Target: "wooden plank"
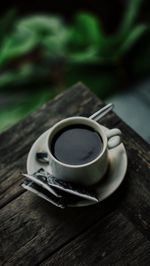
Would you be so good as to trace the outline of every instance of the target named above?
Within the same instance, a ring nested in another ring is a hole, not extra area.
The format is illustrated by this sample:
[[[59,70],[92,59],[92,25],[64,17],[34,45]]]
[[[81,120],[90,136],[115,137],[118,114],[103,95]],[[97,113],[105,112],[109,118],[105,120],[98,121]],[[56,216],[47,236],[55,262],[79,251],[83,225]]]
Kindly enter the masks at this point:
[[[24,204],[24,201],[29,202],[34,198],[30,193],[26,192],[17,199],[17,196],[22,194],[23,190],[20,186],[22,179],[20,171],[25,169],[26,154],[29,147],[38,136],[57,121],[65,117],[76,115],[83,115],[88,116],[95,111],[101,106],[101,102],[86,88],[83,85],[79,84],[63,94],[59,96],[35,113],[11,129],[1,135],[0,138],[1,143],[0,152],[4,154],[4,156],[0,158],[0,163],[1,167],[0,171],[1,177],[0,181],[1,185],[0,187],[1,191],[1,207],[4,207],[9,202],[8,206],[2,210],[1,215],[2,224],[1,228],[3,251],[4,257],[11,256],[11,252],[15,253],[15,250],[22,249],[26,242],[28,247],[24,249],[24,252],[28,251],[29,261],[32,260],[32,250],[28,244],[31,242],[34,234],[36,235],[37,242],[40,243],[41,239],[38,235],[37,227],[34,223],[34,230],[32,229],[33,225],[33,222],[29,214],[34,212],[31,205],[28,210]],[[9,228],[14,232],[16,231],[15,224],[20,229],[20,238],[13,237],[10,245],[8,245],[7,241],[8,234],[5,239],[5,231]],[[112,112],[104,122],[107,125],[112,126],[119,121]],[[40,216],[39,220],[36,221],[41,231],[43,226],[42,217]],[[52,245],[52,252],[55,249],[65,241],[65,236],[61,243],[57,242],[56,247]],[[31,234],[26,234],[24,231],[26,223],[27,225],[28,231],[31,230]],[[78,234],[80,228],[76,228],[72,233],[73,235]],[[11,219],[15,221],[19,221],[19,225],[12,223],[10,227]],[[94,214],[92,220],[97,219],[97,215]],[[42,260],[45,253],[41,251]],[[7,151],[13,151],[13,156]],[[11,202],[12,198],[16,200],[12,204]],[[106,212],[102,210],[101,215]],[[90,221],[87,221],[87,226],[89,225]],[[21,221],[20,218],[23,214],[23,218]],[[35,201],[40,200],[35,197]],[[3,225],[7,229],[3,230]],[[97,210],[97,214],[99,215],[99,210]],[[67,220],[67,214],[64,219]],[[54,227],[57,226],[54,222]],[[81,219],[79,215],[79,221]],[[22,199],[25,199],[23,202]]]
[[[24,191],[20,185],[23,179],[20,173],[25,170],[27,154],[32,144],[40,134],[46,130],[59,120],[63,118],[75,115],[79,115],[88,116],[98,110],[102,104],[100,100],[84,86],[80,83],[67,90],[64,94],[58,95],[55,99],[51,101],[36,112],[32,114],[21,122],[5,132],[0,135],[0,154],[4,155],[0,157],[0,208],[4,206],[13,199],[14,199]],[[110,127],[114,126],[121,120],[111,112],[107,117],[102,120],[102,124]]]
[[[121,122],[119,118],[112,113],[102,122],[109,127],[118,126],[123,130],[123,139],[126,145],[128,151],[129,161],[128,173],[125,181],[117,192],[101,204],[85,208],[60,210],[33,195],[29,192],[22,193],[20,189],[19,182],[21,182],[20,170],[24,169],[27,153],[32,143],[40,134],[54,123],[62,118],[77,114],[88,116],[99,108],[101,104],[97,98],[93,94],[80,84],[67,91],[66,93],[58,97],[40,110],[29,117],[4,134],[0,136],[1,145],[0,152],[5,156],[0,158],[0,167],[2,199],[3,207],[1,211],[0,236],[1,263],[8,265],[16,265],[23,264],[28,265],[41,263],[45,258],[49,257],[59,249],[63,249],[65,245],[85,232],[109,213],[113,214],[114,209],[118,209],[118,214],[120,218],[119,211],[129,218],[135,225],[139,234],[149,235],[149,214],[150,204],[149,189],[150,183],[147,174],[143,171],[148,165],[147,144],[140,139],[134,132]],[[8,152],[13,150],[13,156]],[[22,149],[18,146],[22,144]],[[70,103],[69,98],[71,98],[71,105]]]
[[[141,172],[136,171],[134,160],[131,160],[132,154],[136,152],[136,164],[140,166],[141,160],[141,154],[138,154],[136,149],[140,148],[138,143],[139,137],[135,138],[136,145],[133,143],[132,147],[126,143],[129,158],[130,158],[129,163],[128,173],[124,182],[119,190],[107,200],[100,204],[92,207],[80,209],[70,209],[63,211],[59,210],[34,196],[28,192],[25,193],[14,201],[3,208],[2,212],[1,212],[2,226],[1,230],[4,259],[8,259],[8,253],[11,265],[15,265],[17,262],[21,261],[23,256],[28,264],[30,265],[33,259],[38,263],[48,256],[52,254],[63,246],[73,238],[74,238],[101,219],[108,213],[113,212],[113,208],[117,208],[131,219],[142,233],[149,235],[149,227],[144,226],[149,223],[149,211],[144,218],[144,224],[138,216],[135,222],[134,217],[143,210],[150,209],[150,204],[149,189],[147,189],[147,183],[142,184],[143,180],[147,180],[147,174],[141,178]],[[8,248],[8,236],[5,240],[5,233],[4,228],[9,229],[9,236],[13,235],[15,231],[18,238],[12,238],[10,248]],[[141,164],[142,168],[146,167],[146,159],[147,153],[143,152],[143,164]],[[126,142],[128,131],[124,129],[123,137]],[[19,225],[15,222],[10,225],[10,219],[13,219],[19,221]],[[68,232],[68,218],[71,228]],[[120,128],[124,127],[120,122]],[[36,247],[36,251],[31,251]],[[27,225],[27,230],[25,229],[25,225]],[[43,233],[43,224],[45,229]],[[42,240],[42,246],[39,244]],[[19,229],[19,235],[17,232]]]
[[[136,229],[140,231],[139,233],[144,235],[148,239],[150,240],[150,211],[149,213],[150,207],[150,191],[149,172],[147,171],[149,155],[148,157],[148,147],[146,142],[141,139],[138,135],[131,133],[132,130],[121,122],[120,121],[119,127],[123,132],[123,138],[127,149],[129,161],[128,172],[126,178],[121,187],[116,193],[118,196],[119,202],[115,207],[127,217],[134,225]],[[115,203],[110,201],[109,203],[112,205]],[[143,249],[145,249],[145,245],[144,243]],[[135,260],[135,266],[137,261]],[[109,259],[105,260],[108,262]],[[105,205],[105,202],[102,203]],[[67,261],[63,262],[64,264]],[[145,145],[145,149],[143,148]],[[57,254],[53,256],[57,256]],[[140,150],[141,147],[141,152]],[[121,261],[120,264],[121,266]]]
[[[121,122],[119,126],[123,133],[123,140],[125,144],[127,150],[128,156],[128,169],[125,181],[124,199],[119,207],[120,211],[124,213],[150,241],[150,146],[128,126]]]
[[[45,258],[60,248],[73,238],[74,238],[101,219],[107,214],[113,211],[118,201],[119,193],[114,195],[104,203],[95,205],[90,207],[80,208],[70,208],[63,210],[55,207],[38,197],[29,192],[25,192],[19,197],[5,206],[1,211],[0,236],[1,264],[12,265],[18,265],[22,264],[29,265],[37,264]]]
[[[2,207],[18,195],[23,191],[20,185],[22,178],[20,174],[21,171],[25,171],[26,160],[27,154],[32,144],[41,133],[43,132],[59,120],[65,117],[79,114],[83,114],[89,115],[100,107],[101,103],[90,91],[81,84],[77,84],[63,94],[58,96],[47,104],[43,106],[40,110],[32,114],[21,122],[5,132],[0,135],[0,152],[1,156],[0,157],[0,207]]]
[[[136,149],[136,153],[135,153],[134,157],[136,157],[136,154],[141,154],[141,158],[143,158],[143,154],[149,164],[150,160],[150,144],[149,144],[140,136],[129,126],[123,121],[121,119],[119,124],[120,125],[118,125],[122,132],[125,145],[127,145],[131,148]]]
[[[1,167],[0,174],[0,208],[4,207],[4,206],[12,200],[16,198],[16,197],[24,192],[24,190],[21,186],[22,181],[23,179],[21,173],[21,172],[26,171],[25,167],[26,163],[26,156],[23,156],[18,160],[10,165],[9,165],[6,167]]]
[[[150,265],[150,243],[146,240],[142,234],[135,229],[134,225],[127,220],[124,216],[116,211],[112,214],[106,217],[102,222],[100,220],[98,223],[74,240],[66,245],[65,247],[55,253],[52,257],[45,260],[41,265],[44,266],[53,265],[53,266],[57,265],[61,266],[62,265],[68,266],[73,265],[102,265],[106,266],[111,265],[136,265]]]
[[[0,151],[2,155],[0,158],[0,163],[3,163],[5,165],[15,162],[23,155],[27,153],[31,145],[36,138],[43,132],[50,127],[55,123],[63,118],[75,115],[88,115],[92,113],[100,107],[101,105],[100,101],[85,87],[80,83],[68,90],[64,93],[59,95],[53,100],[46,104],[38,111],[33,113],[21,122],[16,125],[10,129],[6,132],[3,132],[0,136]],[[15,151],[13,157],[11,151]]]

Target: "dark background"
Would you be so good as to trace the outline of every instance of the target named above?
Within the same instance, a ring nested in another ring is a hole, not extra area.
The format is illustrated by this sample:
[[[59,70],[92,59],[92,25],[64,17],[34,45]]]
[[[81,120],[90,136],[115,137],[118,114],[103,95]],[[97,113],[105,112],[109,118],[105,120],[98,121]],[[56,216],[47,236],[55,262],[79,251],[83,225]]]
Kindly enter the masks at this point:
[[[50,13],[58,15],[62,15],[68,21],[72,20],[74,14],[78,11],[87,11],[92,12],[99,17],[100,17],[104,27],[107,32],[111,33],[115,31],[121,18],[123,12],[125,8],[129,1],[123,0],[117,0],[109,1],[111,0],[99,1],[94,1],[90,0],[82,1],[84,0],[78,1],[70,1],[66,0],[60,1],[61,0],[49,1],[39,1],[41,0],[33,1],[18,1],[3,1],[2,6],[1,4],[0,14],[4,13],[9,9],[14,8],[14,7],[18,9],[18,16],[29,14],[45,13]],[[144,0],[141,6],[140,13],[138,16],[138,21],[150,21],[150,3],[148,0]]]
[[[137,41],[131,49],[120,58],[121,59],[116,65],[102,64],[101,63],[82,66],[82,63],[79,67],[73,68],[69,72],[67,68],[57,70],[58,64],[60,67],[60,61],[51,67],[57,68],[52,74],[50,82],[49,74],[39,81],[33,79],[32,82],[22,83],[12,82],[8,88],[0,87],[0,131],[5,129],[12,125],[33,111],[58,93],[75,83],[75,82],[82,81],[101,98],[105,100],[109,97],[117,93],[127,92],[142,82],[149,78],[150,68],[149,58],[150,54],[150,49],[145,47],[150,47],[150,32]],[[107,0],[103,1],[84,0],[78,1],[61,0],[49,1],[18,1],[20,0],[10,1],[6,0],[1,3],[0,13],[0,17],[4,17],[7,12],[12,9],[16,9],[16,16],[19,20],[25,17],[37,15],[55,15],[62,18],[68,24],[72,25],[74,22],[75,15],[81,12],[88,12],[98,18],[103,30],[107,36],[114,36],[119,26],[125,11],[130,1],[120,0],[115,0],[111,1]],[[146,0],[141,1],[140,9],[136,18],[136,25],[141,24],[149,25],[150,19],[150,1]],[[26,61],[30,61],[35,60],[35,63],[39,64],[36,52],[35,50],[33,54],[31,54],[20,57],[9,62],[0,69],[0,74],[8,70],[13,71],[17,65]],[[137,58],[138,60],[139,68],[133,69],[133,64],[135,68]],[[61,74],[60,83],[59,80],[59,70]]]

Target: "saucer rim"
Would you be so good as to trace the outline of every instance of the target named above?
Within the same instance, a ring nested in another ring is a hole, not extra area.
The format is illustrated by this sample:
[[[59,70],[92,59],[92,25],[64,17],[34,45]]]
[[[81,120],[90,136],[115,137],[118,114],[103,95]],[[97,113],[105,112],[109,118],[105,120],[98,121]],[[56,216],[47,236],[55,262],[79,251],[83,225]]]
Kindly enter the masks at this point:
[[[79,202],[76,204],[72,205],[68,205],[68,207],[84,207],[92,205],[97,204],[102,201],[104,200],[113,194],[119,187],[123,181],[124,180],[127,169],[128,160],[127,159],[127,153],[124,144],[121,142],[118,146],[109,150],[108,151],[108,156],[112,157],[111,156],[111,150],[116,150],[121,149],[123,152],[124,158],[121,160],[124,160],[123,164],[124,166],[123,172],[119,181],[113,190],[107,195],[107,194],[101,198],[100,198],[98,202],[88,202],[87,200],[83,200]],[[33,174],[30,170],[31,162],[32,156],[33,158],[33,153],[40,140],[44,135],[48,134],[51,129],[51,128],[41,134],[35,141],[32,145],[29,151],[27,158],[26,167],[28,175],[29,174]],[[101,125],[105,130],[109,130],[108,128]],[[44,145],[45,144],[41,145],[44,146]]]

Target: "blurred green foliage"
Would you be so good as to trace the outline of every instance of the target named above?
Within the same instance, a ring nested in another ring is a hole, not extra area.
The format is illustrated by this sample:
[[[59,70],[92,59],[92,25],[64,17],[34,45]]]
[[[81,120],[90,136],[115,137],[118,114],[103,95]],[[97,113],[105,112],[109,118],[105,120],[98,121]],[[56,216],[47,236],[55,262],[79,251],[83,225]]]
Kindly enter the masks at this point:
[[[7,125],[7,119],[9,122],[10,112],[13,117],[12,122],[17,121],[23,117],[30,111],[34,110],[45,100],[51,98],[64,88],[79,80],[81,80],[93,89],[100,97],[104,98],[119,87],[128,82],[128,73],[132,67],[132,74],[135,75],[142,73],[148,73],[150,68],[150,63],[147,59],[147,55],[150,54],[150,44],[149,31],[149,26],[144,24],[136,24],[136,18],[139,12],[141,0],[130,0],[119,27],[115,34],[109,35],[105,33],[99,20],[93,14],[83,13],[77,13],[72,24],[66,25],[60,17],[45,15],[36,15],[18,19],[14,10],[9,11],[0,21],[0,91],[9,91],[9,93],[17,89],[26,92],[27,101],[23,101],[20,108],[13,106],[7,110],[3,110],[4,116],[0,113],[1,128]],[[137,47],[136,55],[128,59],[128,65],[124,63],[126,56],[132,54],[133,49],[137,43],[142,41],[142,46],[146,48],[139,52]],[[30,97],[31,89],[33,95]],[[145,35],[147,39],[145,43]]]
[[[1,107],[0,116],[0,130],[6,129],[8,128],[20,120],[26,117],[29,113],[34,111],[47,101],[49,100],[50,96],[52,97],[56,96],[57,92],[58,91],[52,90],[51,95],[50,94],[48,88],[43,88],[44,93],[39,90],[36,93],[31,91],[30,94],[26,93],[27,92],[19,93],[14,93],[13,98],[14,99],[9,99],[12,98],[11,95],[5,95],[5,98],[8,97],[8,100],[6,106]],[[0,95],[3,97],[3,94]]]

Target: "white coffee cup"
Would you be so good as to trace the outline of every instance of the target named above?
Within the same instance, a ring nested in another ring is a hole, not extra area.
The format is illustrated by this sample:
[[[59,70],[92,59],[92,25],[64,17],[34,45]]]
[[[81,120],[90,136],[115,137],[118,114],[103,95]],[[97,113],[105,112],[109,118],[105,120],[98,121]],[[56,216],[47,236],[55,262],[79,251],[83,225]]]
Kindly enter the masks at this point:
[[[109,130],[105,131],[103,127],[95,121],[89,118],[81,117],[72,117],[68,118],[62,120],[54,125],[51,129],[46,138],[46,150],[48,154],[50,167],[52,175],[57,179],[60,179],[88,186],[97,183],[105,174],[107,170],[108,164],[108,149],[114,148],[120,144],[121,140],[120,136],[122,132],[116,128]],[[64,163],[55,158],[50,149],[50,145],[56,133],[65,128],[71,125],[79,125],[79,124],[88,126],[94,129],[100,136],[102,140],[103,144],[102,150],[98,156],[93,160],[87,163],[79,165],[72,165]]]

